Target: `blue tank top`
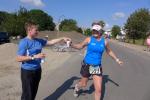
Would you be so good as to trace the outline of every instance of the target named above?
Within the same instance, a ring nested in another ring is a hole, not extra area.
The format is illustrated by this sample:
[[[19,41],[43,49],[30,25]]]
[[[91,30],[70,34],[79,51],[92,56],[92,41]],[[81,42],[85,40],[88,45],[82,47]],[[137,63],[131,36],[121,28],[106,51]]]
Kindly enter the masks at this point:
[[[89,42],[87,46],[87,50],[84,60],[84,62],[91,65],[96,65],[94,66],[100,65],[101,67],[102,56],[105,49],[105,39],[102,37],[100,41],[96,40],[97,39],[92,36],[90,40],[90,44]]]

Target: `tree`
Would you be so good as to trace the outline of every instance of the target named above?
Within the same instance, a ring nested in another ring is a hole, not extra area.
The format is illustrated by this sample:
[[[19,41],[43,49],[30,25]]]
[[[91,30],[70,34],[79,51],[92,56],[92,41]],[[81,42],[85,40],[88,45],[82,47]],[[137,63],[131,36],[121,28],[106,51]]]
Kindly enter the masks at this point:
[[[131,14],[127,20],[126,25],[125,23],[125,28],[127,35],[127,36],[129,39],[133,39],[133,43],[135,43],[135,39],[141,39],[145,40],[146,36],[146,34],[150,29],[150,13],[148,9],[142,8],[135,11],[135,12]],[[144,45],[144,40],[143,43]]]
[[[89,28],[84,31],[84,35],[89,36],[93,35],[92,34],[92,30]]]
[[[22,7],[20,7],[20,8],[17,12],[13,13],[0,12],[0,29],[1,31],[5,31],[10,32],[8,33],[12,36],[22,35],[20,36],[26,36],[26,32],[24,27],[25,23],[26,22],[30,20],[35,22],[35,23],[39,24],[39,30],[49,30],[53,31],[55,29],[55,25],[53,21],[53,18],[46,13],[41,10],[32,10],[28,11],[26,8]]]
[[[77,31],[77,29],[78,29],[76,20],[70,19],[65,19],[60,23],[59,30],[64,31]]]
[[[18,31],[17,29],[17,34],[23,36],[23,37],[26,36],[26,32],[24,26],[26,22],[27,22],[29,18],[29,14],[27,13],[29,13],[27,9],[23,7],[20,7],[20,9],[17,13],[17,25]]]
[[[82,33],[83,33],[82,27],[81,29],[80,26],[77,30],[77,32]]]
[[[101,19],[98,23],[100,24],[103,29],[105,26],[105,22],[102,20]]]
[[[44,30],[49,30],[53,31],[55,29],[55,25],[53,21],[53,18],[43,11],[42,10],[34,9],[32,10],[30,10],[29,13],[29,20],[31,20],[38,24],[39,26],[39,30],[43,31]]]
[[[3,23],[2,25],[3,31],[6,31],[10,34],[8,35],[15,36],[16,36],[20,33],[16,32],[19,30],[17,20],[17,14],[15,13],[13,14],[12,14],[8,16],[7,17],[7,18]]]
[[[121,29],[120,28],[118,25],[114,25],[112,28],[111,33],[114,38],[116,38],[117,35],[120,34]]]
[[[6,12],[0,11],[0,31],[3,31],[2,23],[3,25],[3,23],[6,19],[9,14]]]
[[[28,20],[28,12],[26,8],[22,7],[19,7],[21,8],[17,11],[19,12],[13,13],[12,13],[8,15],[7,16],[5,20],[2,25],[3,29],[4,30],[8,32],[11,36],[15,36],[19,35],[23,36],[27,35],[24,33],[26,33],[24,27],[25,22]]]
[[[5,20],[8,13],[6,12],[0,11],[0,26],[4,20]]]

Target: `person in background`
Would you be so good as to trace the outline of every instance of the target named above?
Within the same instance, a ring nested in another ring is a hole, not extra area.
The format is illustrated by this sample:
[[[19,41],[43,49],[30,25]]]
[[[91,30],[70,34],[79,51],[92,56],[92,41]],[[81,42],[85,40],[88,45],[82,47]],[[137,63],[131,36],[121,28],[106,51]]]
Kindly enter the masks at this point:
[[[22,93],[21,100],[35,100],[35,99],[37,92],[38,88],[41,77],[41,60],[45,58],[46,56],[46,54],[42,53],[42,48],[47,45],[53,45],[62,41],[66,41],[65,42],[69,40],[71,41],[70,38],[62,37],[63,38],[54,39],[49,41],[38,38],[37,37],[39,32],[38,31],[38,25],[31,21],[25,23],[25,28],[27,35],[27,36],[20,41],[18,48],[17,57],[16,59],[17,61],[22,63],[21,66],[21,73],[22,89]]]
[[[104,35],[103,35],[106,40],[109,40],[109,36],[106,31],[105,33],[104,31]]]
[[[148,51],[150,51],[150,32],[146,40],[147,48]]]

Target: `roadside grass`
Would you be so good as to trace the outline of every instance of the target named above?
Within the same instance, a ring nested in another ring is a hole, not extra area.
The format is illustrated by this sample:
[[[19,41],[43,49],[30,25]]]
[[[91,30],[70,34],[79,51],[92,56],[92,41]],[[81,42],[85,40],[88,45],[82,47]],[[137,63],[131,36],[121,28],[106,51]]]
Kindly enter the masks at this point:
[[[144,41],[144,45],[143,45],[143,41],[145,40],[141,39],[136,39],[134,44],[132,39],[126,39],[125,42],[128,43],[137,45],[145,46],[146,46],[145,42]]]

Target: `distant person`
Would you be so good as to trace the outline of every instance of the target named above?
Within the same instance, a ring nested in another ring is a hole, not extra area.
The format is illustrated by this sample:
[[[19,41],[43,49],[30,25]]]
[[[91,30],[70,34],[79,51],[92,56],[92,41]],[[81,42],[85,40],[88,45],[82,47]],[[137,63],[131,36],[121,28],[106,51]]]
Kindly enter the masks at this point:
[[[150,51],[150,33],[146,40],[147,47],[148,51]]]
[[[33,22],[29,21],[30,22],[25,23],[25,27],[27,35],[27,37],[23,38],[20,42],[18,47],[17,58],[16,58],[18,62],[22,62],[21,69],[21,73],[22,89],[22,93],[21,100],[35,100],[35,99],[37,92],[39,84],[41,77],[41,60],[47,56],[43,53],[40,52],[42,52],[42,48],[47,45],[52,45],[57,43],[61,41],[67,41],[71,39],[65,37],[57,39],[54,39],[50,41],[45,40],[37,38],[36,38],[39,32],[38,31],[38,25]]]
[[[103,35],[105,39],[108,39],[108,34],[104,33],[104,35]]]
[[[71,44],[71,47],[78,49],[84,49],[82,48],[87,47],[86,54],[82,62],[82,65],[80,73],[81,73],[82,77],[79,82],[75,85],[74,94],[74,95],[76,98],[79,94],[79,92],[82,87],[86,87],[87,85],[88,80],[90,76],[92,76],[95,89],[95,100],[100,100],[102,91],[102,72],[103,74],[102,67],[102,56],[104,51],[106,50],[107,54],[113,58],[119,65],[122,65],[123,62],[117,58],[113,51],[111,49],[108,42],[102,35],[101,29],[102,29],[100,25],[95,23],[95,24],[92,25],[92,35],[91,37],[87,37],[84,41],[78,44]]]
[[[103,35],[105,39],[109,41],[110,37],[107,33],[108,32],[104,32],[104,35]]]

